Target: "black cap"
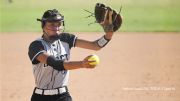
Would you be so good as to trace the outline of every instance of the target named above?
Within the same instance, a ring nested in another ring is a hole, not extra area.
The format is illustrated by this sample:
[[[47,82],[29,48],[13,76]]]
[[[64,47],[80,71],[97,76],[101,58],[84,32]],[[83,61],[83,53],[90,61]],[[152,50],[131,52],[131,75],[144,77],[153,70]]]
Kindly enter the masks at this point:
[[[45,11],[42,17],[42,19],[37,19],[37,21],[45,22],[43,21],[47,22],[46,21],[52,22],[50,21],[64,21],[64,17],[57,11],[59,10],[54,9],[53,10],[49,10]]]

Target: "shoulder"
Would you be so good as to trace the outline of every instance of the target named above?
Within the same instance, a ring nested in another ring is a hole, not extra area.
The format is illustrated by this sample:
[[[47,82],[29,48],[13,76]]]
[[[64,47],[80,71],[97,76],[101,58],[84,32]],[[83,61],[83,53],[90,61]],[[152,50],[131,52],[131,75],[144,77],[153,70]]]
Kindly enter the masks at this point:
[[[61,33],[59,36],[59,38],[60,40],[69,44],[70,48],[73,47],[77,37],[73,34],[67,33]]]
[[[28,53],[29,57],[33,64],[36,64],[40,62],[36,60],[36,57],[40,54],[46,51],[45,50],[45,49],[41,41],[42,40],[36,40],[30,43]]]
[[[59,36],[60,40],[63,40],[61,41],[69,39],[70,38],[74,38],[76,36],[74,34],[66,33],[61,33]]]
[[[32,41],[29,46],[29,48],[34,47],[42,47],[43,45],[41,40],[39,39]]]
[[[43,50],[44,51],[45,50],[44,46],[41,41],[42,40],[35,40],[31,42],[29,46],[28,53],[29,55],[32,54],[34,55]]]

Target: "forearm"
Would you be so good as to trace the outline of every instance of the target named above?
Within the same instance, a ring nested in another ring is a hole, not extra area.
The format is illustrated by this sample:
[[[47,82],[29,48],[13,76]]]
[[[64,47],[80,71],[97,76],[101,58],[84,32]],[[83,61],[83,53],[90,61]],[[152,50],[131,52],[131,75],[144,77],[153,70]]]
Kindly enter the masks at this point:
[[[76,41],[76,45],[74,46],[87,49],[95,50],[99,50],[105,46],[112,38],[113,34],[113,32],[106,32],[105,35],[104,34],[101,38],[94,40],[96,41],[89,41],[81,39],[77,39]]]
[[[75,69],[84,68],[83,61],[73,61],[69,62],[64,62],[64,66],[65,70],[71,70]]]

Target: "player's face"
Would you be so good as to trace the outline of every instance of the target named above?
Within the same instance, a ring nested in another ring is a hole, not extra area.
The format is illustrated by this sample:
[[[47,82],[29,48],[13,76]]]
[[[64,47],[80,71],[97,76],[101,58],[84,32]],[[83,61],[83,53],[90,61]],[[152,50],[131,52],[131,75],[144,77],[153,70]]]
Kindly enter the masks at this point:
[[[46,23],[43,29],[45,29],[43,30],[51,36],[52,34],[52,36],[58,34],[60,31],[61,22],[57,21],[55,22],[46,22]]]

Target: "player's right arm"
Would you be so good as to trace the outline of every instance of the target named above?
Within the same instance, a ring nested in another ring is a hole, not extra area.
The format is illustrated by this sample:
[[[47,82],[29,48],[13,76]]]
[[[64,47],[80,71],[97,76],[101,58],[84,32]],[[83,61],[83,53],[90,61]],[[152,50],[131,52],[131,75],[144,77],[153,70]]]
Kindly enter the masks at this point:
[[[29,50],[28,54],[32,62],[32,64],[35,64],[42,63],[46,64],[59,71],[64,70],[69,70],[81,68],[92,68],[95,66],[89,65],[91,62],[95,62],[93,61],[88,61],[88,57],[87,57],[82,61],[75,61],[65,62],[61,60],[59,60],[53,56],[46,53],[42,44],[40,41],[35,41],[33,42],[32,42],[29,48]]]
[[[93,61],[88,61],[89,56],[87,57],[82,61],[76,61],[64,62],[61,60],[56,59],[54,56],[51,56],[49,55],[45,52],[41,54],[39,55],[38,55],[36,59],[42,63],[46,64],[52,67],[57,70],[61,71],[62,70],[70,70],[82,68],[91,68],[95,67],[92,65],[88,65],[92,62],[95,62]]]

